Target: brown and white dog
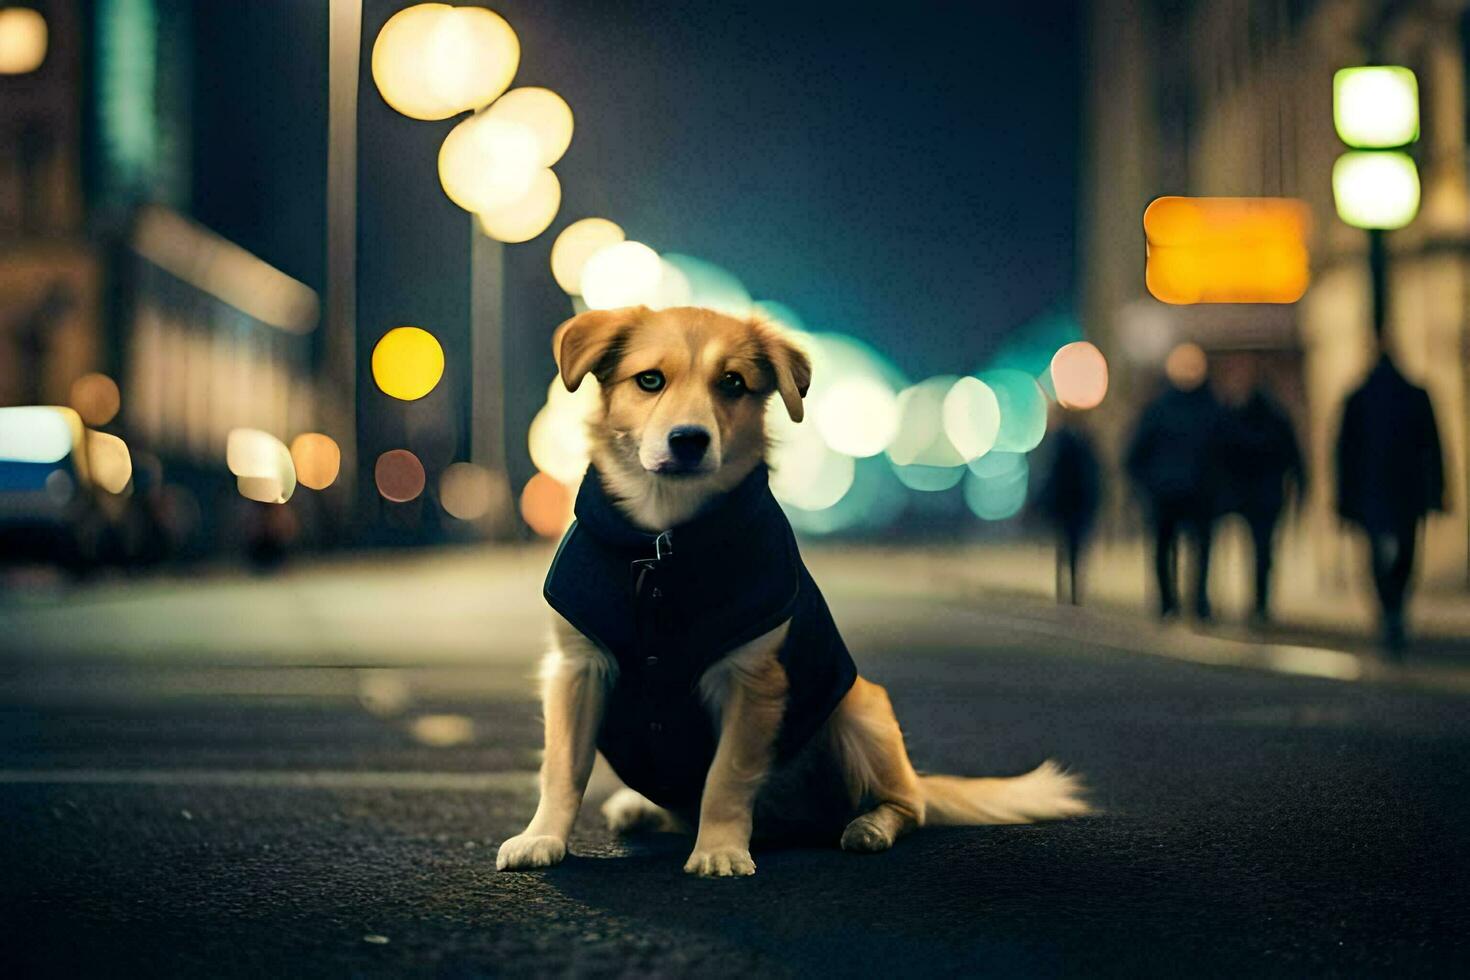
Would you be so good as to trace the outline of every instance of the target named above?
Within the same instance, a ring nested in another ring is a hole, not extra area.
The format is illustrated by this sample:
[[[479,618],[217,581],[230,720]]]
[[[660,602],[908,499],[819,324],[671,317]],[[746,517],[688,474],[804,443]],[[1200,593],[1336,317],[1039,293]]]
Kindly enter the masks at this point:
[[[697,814],[668,814],[627,786],[612,795],[602,809],[610,827],[619,832],[647,826],[676,827],[697,817],[697,836],[684,871],[703,876],[752,875],[751,836],[763,823],[783,824],[783,817],[835,804],[812,799],[814,767],[841,789],[842,848],[863,853],[888,849],[902,833],[927,824],[1006,824],[1072,816],[1088,812],[1079,781],[1050,762],[1013,779],[919,775],[911,765],[885,688],[858,677],[795,766],[773,766],[775,741],[786,703],[787,676],[777,656],[787,633],[784,624],[720,658],[698,682],[718,741]],[[792,420],[800,422],[811,370],[806,356],[772,326],[693,307],[654,311],[640,307],[586,312],[561,325],[552,342],[562,380],[573,391],[589,372],[601,381],[601,408],[590,421],[591,458],[608,494],[633,524],[654,533],[683,524],[737,485],[764,461],[768,446],[764,421],[768,397],[777,392]],[[604,705],[618,672],[614,659],[560,616],[554,617],[554,646],[541,667],[546,742],[538,808],[525,831],[501,844],[496,864],[501,870],[545,867],[562,861],[594,762]]]

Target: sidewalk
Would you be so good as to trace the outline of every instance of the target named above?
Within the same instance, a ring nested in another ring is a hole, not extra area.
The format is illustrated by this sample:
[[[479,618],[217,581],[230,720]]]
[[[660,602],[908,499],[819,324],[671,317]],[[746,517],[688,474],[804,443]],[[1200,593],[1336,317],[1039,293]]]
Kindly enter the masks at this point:
[[[1403,665],[1385,662],[1377,644],[1376,611],[1365,570],[1349,569],[1341,577],[1351,584],[1339,589],[1315,586],[1308,560],[1299,553],[1283,547],[1273,577],[1273,624],[1259,632],[1246,626],[1252,602],[1252,573],[1248,543],[1226,531],[1217,542],[1210,578],[1215,621],[1204,627],[1185,620],[1162,623],[1156,618],[1150,562],[1141,541],[1100,542],[1086,556],[1081,607],[1057,604],[1056,555],[1050,546],[1027,541],[934,548],[832,548],[810,543],[803,550],[824,591],[837,590],[849,595],[923,594],[981,606],[1029,624],[1033,632],[1106,647],[1212,664],[1354,680],[1380,680],[1441,689],[1470,690],[1470,595],[1447,589],[1419,589],[1410,598],[1411,642]]]
[[[495,684],[522,687],[547,638],[547,614],[539,589],[552,552],[549,545],[478,547],[304,559],[269,577],[226,569],[176,576],[104,580],[78,587],[24,588],[0,593],[0,660],[173,665],[285,665],[323,668],[474,665],[495,675]],[[1412,603],[1414,638],[1406,666],[1385,665],[1375,649],[1372,606],[1365,589],[1333,594],[1312,589],[1299,561],[1283,556],[1275,608],[1279,625],[1260,635],[1243,626],[1249,603],[1248,553],[1223,537],[1212,576],[1217,619],[1207,630],[1155,621],[1141,545],[1104,543],[1088,556],[1083,607],[1056,605],[1055,558],[1051,548],[1028,542],[944,547],[886,547],[806,542],[802,548],[815,577],[849,631],[881,623],[888,599],[968,606],[990,623],[1064,645],[1070,643],[1218,665],[1355,680],[1383,680],[1470,691],[1470,604],[1463,593],[1423,592]]]

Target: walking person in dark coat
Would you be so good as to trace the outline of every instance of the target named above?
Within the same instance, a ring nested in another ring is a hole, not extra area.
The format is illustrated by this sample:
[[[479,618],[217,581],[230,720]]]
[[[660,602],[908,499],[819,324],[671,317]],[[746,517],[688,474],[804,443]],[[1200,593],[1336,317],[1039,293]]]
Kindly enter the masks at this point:
[[[1064,574],[1071,605],[1078,605],[1080,592],[1078,571],[1082,552],[1092,529],[1100,503],[1100,469],[1097,455],[1089,435],[1070,418],[1071,413],[1054,405],[1058,420],[1049,440],[1050,461],[1037,497],[1037,507],[1056,533],[1058,566],[1058,602],[1062,599]]]
[[[1229,511],[1239,513],[1247,523],[1252,537],[1255,565],[1253,622],[1260,626],[1269,621],[1269,595],[1275,531],[1286,503],[1288,486],[1300,501],[1304,486],[1304,470],[1300,449],[1289,415],[1261,384],[1256,384],[1244,402],[1227,409],[1222,441],[1223,468],[1229,482]]]
[[[1215,519],[1218,513],[1219,477],[1215,457],[1222,420],[1222,408],[1207,384],[1207,364],[1203,352],[1193,345],[1184,345],[1171,354],[1166,370],[1171,385],[1144,409],[1129,444],[1124,463],[1142,498],[1154,538],[1154,562],[1161,618],[1171,617],[1180,611],[1177,587],[1178,541],[1182,536],[1192,540],[1196,554],[1193,602],[1196,617],[1204,622],[1212,617],[1208,593],[1209,562]]]
[[[1405,380],[1385,350],[1363,384],[1346,400],[1337,445],[1338,514],[1363,529],[1369,540],[1372,572],[1382,611],[1382,636],[1386,648],[1397,654],[1406,643],[1404,608],[1414,563],[1419,523],[1430,510],[1443,510],[1443,459],[1434,412],[1427,392]]]

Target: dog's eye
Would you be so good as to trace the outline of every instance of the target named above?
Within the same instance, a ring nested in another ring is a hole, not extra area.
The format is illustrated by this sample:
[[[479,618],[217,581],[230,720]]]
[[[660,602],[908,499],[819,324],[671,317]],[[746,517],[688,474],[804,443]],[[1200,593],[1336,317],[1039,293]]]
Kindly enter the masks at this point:
[[[735,372],[726,372],[718,381],[717,386],[722,392],[733,395],[742,393],[747,390],[742,376]]]
[[[634,377],[639,388],[647,392],[658,392],[666,385],[664,375],[659,371],[655,370],[640,373]]]

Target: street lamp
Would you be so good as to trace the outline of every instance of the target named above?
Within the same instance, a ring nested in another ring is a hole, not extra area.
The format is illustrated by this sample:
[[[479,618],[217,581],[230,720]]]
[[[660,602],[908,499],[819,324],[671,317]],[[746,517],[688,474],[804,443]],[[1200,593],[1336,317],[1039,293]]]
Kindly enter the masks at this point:
[[[1388,281],[1384,231],[1406,227],[1419,212],[1420,184],[1415,160],[1402,149],[1419,139],[1418,89],[1414,73],[1407,67],[1376,65],[1340,69],[1333,78],[1334,122],[1338,137],[1352,149],[1339,157],[1333,169],[1334,202],[1339,216],[1346,224],[1368,231],[1374,332],[1382,340],[1386,318]]]
[[[1341,155],[1334,165],[1332,179],[1335,202],[1340,219],[1351,226],[1371,230],[1389,230],[1405,227],[1416,216],[1420,201],[1420,181],[1414,161],[1408,154],[1396,151],[1350,151]]]

